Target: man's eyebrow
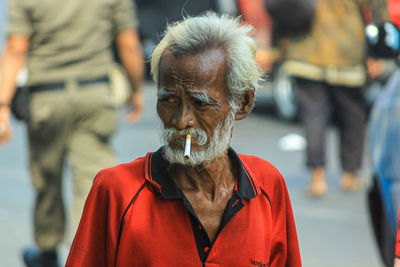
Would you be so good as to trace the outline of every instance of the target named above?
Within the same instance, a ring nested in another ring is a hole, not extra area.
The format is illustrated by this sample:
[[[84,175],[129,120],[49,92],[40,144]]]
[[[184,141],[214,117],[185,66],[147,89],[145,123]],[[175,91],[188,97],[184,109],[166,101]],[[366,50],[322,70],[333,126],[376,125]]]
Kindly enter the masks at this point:
[[[190,95],[191,96],[197,100],[203,103],[212,104],[214,103],[214,100],[209,96],[205,93],[189,93]]]
[[[167,90],[163,88],[160,88],[157,93],[158,98],[159,97],[163,97],[175,95],[175,92]]]

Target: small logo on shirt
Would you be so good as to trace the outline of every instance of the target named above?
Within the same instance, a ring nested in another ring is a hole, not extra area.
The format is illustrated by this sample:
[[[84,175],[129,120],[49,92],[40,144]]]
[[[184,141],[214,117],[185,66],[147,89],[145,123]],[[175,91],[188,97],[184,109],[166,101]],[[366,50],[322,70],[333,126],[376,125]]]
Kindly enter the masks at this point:
[[[266,263],[262,263],[262,262],[251,259],[249,259],[249,260],[250,265],[252,265],[260,267],[267,267],[267,264]]]

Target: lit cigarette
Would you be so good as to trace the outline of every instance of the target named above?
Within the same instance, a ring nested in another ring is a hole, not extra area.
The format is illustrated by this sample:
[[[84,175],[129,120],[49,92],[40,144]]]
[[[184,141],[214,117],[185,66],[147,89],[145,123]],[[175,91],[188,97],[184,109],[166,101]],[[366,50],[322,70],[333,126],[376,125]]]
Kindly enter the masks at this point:
[[[185,159],[189,159],[190,158],[191,142],[191,135],[187,135],[186,138],[185,146],[184,157]]]

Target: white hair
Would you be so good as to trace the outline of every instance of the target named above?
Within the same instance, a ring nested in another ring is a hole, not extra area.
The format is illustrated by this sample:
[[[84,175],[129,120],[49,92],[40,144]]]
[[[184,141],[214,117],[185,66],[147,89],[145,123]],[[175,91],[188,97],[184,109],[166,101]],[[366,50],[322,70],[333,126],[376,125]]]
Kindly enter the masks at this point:
[[[210,11],[200,16],[194,17],[189,17],[179,22],[174,23],[168,26],[166,30],[163,38],[154,50],[151,60],[151,72],[156,83],[159,84],[159,66],[161,58],[166,48],[175,55],[193,55],[204,51],[211,48],[222,48],[225,53],[227,61],[227,74],[225,78],[225,83],[228,89],[228,99],[232,108],[237,109],[236,100],[243,95],[246,90],[256,91],[262,73],[255,59],[256,48],[256,44],[254,40],[250,35],[253,30],[251,25],[243,24],[240,17],[233,18],[227,15],[219,15]]]

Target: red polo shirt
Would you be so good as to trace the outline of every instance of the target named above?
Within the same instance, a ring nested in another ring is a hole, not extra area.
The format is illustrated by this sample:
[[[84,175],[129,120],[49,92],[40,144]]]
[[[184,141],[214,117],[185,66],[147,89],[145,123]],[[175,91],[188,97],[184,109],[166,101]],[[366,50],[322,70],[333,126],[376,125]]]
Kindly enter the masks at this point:
[[[395,249],[395,257],[396,257],[400,259],[400,208],[399,206],[398,214],[398,218],[397,235]]]
[[[284,180],[279,172],[268,162],[255,156],[239,155],[229,148],[229,157],[237,163],[239,171],[234,194],[228,202],[222,221],[214,242],[210,241],[199,219],[183,193],[168,175],[167,169],[168,165],[163,158],[161,149],[156,152],[151,153],[130,163],[103,170],[96,177],[86,202],[80,224],[69,254],[66,267],[79,266],[89,267],[112,266],[155,266],[205,266],[209,267],[224,266],[301,266],[300,254],[294,220],[289,197]]]

